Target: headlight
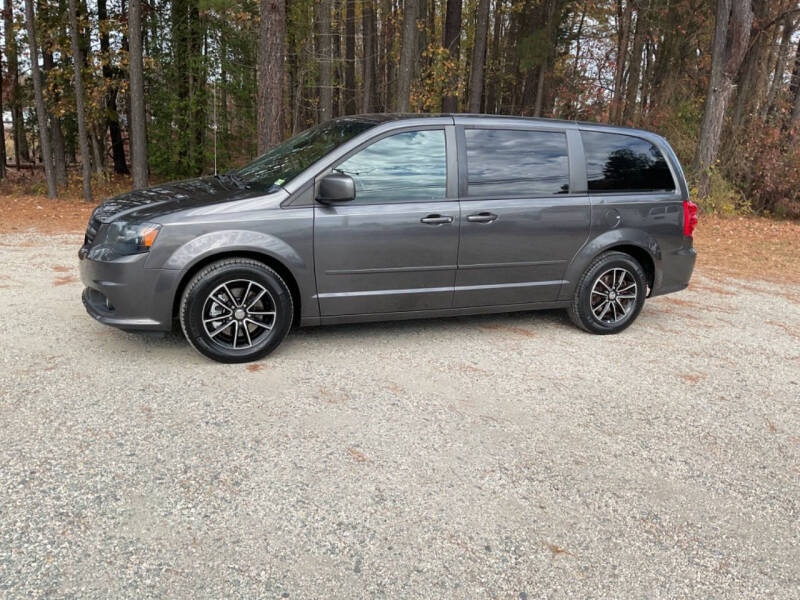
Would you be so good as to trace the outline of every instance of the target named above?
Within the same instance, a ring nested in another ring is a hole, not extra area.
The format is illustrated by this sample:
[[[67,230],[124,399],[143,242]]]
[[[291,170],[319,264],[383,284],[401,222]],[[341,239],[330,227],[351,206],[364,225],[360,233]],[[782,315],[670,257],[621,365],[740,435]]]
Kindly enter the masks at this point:
[[[137,223],[115,222],[110,224],[106,234],[105,244],[112,246],[121,254],[134,254],[149,251],[155,241],[161,226],[156,224],[146,223]]]
[[[117,221],[108,225],[104,238],[89,251],[89,258],[96,260],[112,260],[124,256],[148,252],[157,238],[161,225],[150,223],[130,223],[122,221]]]

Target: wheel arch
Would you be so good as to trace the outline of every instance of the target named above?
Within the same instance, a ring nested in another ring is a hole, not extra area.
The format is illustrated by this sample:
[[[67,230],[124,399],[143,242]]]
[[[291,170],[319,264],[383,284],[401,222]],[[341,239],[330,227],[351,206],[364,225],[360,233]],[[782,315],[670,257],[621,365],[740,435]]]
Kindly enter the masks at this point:
[[[562,287],[559,297],[563,299],[568,299],[572,297],[582,274],[595,258],[604,252],[615,251],[626,253],[637,260],[645,271],[650,292],[660,285],[662,275],[661,271],[662,255],[660,246],[654,238],[645,232],[640,230],[623,228],[608,231],[587,243],[576,255],[570,263],[565,274],[565,283]]]
[[[205,256],[190,265],[182,274],[176,289],[172,303],[172,315],[173,321],[178,317],[181,298],[188,283],[194,275],[209,264],[222,260],[236,258],[246,258],[260,262],[272,269],[284,280],[291,293],[293,305],[293,325],[299,325],[301,317],[301,294],[297,280],[289,268],[277,258],[269,254],[253,250],[227,250]]]

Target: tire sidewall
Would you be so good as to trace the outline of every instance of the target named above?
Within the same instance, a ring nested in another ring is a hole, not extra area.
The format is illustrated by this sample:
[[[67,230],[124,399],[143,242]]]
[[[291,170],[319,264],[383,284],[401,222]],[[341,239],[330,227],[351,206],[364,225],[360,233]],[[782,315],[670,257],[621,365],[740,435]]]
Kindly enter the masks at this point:
[[[625,329],[634,322],[643,308],[647,291],[647,278],[640,264],[634,259],[620,253],[616,253],[607,256],[595,263],[586,274],[578,291],[577,303],[579,315],[583,326],[591,332],[601,334],[610,334],[617,333]],[[612,325],[601,322],[594,314],[591,308],[591,295],[592,289],[598,277],[605,272],[614,268],[624,268],[631,273],[637,283],[637,294],[636,303],[632,312],[623,322]]]
[[[293,307],[290,293],[285,283],[275,272],[264,266],[243,263],[225,265],[206,274],[202,274],[196,282],[188,288],[182,301],[181,320],[185,335],[192,346],[202,354],[217,361],[230,363],[245,362],[256,360],[268,354],[278,346],[289,332],[293,318]],[[202,322],[204,304],[210,293],[223,283],[238,279],[250,279],[264,286],[272,296],[275,303],[276,315],[273,327],[268,336],[254,347],[240,350],[227,349],[215,344],[205,331]]]

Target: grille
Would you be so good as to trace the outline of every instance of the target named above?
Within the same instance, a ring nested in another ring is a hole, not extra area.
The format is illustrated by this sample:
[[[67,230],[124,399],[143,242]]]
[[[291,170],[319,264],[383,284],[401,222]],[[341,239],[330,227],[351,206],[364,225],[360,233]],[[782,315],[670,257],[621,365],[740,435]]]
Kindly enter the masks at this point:
[[[101,224],[99,220],[94,217],[93,216],[90,220],[85,233],[84,245],[91,245],[93,242],[96,236]]]

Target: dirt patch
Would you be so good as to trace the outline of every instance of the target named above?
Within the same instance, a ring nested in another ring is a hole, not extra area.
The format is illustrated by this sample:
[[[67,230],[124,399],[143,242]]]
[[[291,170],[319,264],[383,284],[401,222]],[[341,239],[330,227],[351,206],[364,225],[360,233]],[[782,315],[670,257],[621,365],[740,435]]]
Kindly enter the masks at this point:
[[[68,233],[85,230],[92,210],[103,200],[131,190],[130,177],[117,176],[108,182],[93,183],[94,201],[89,204],[82,199],[81,192],[80,173],[69,171],[69,187],[59,190],[59,198],[49,199],[45,196],[43,178],[38,171],[29,170],[21,172],[9,169],[9,179],[0,185],[0,206],[3,212],[3,218],[0,222],[0,233],[20,232],[34,230],[43,233]]]
[[[349,447],[348,450],[352,458],[358,462],[368,462],[369,458],[363,453],[357,449],[353,447]]]
[[[487,331],[505,333],[509,333],[526,337],[536,337],[536,333],[527,329],[519,327],[502,325],[493,324],[491,325],[486,325],[479,327],[483,331]]]
[[[734,296],[737,294],[734,292],[726,289],[720,286],[716,285],[705,284],[697,283],[694,280],[689,283],[689,289],[693,291],[698,291],[707,292],[719,295],[726,296]]]
[[[761,217],[738,217],[726,218],[702,214],[695,235],[695,247],[698,253],[697,269],[707,275],[713,273],[747,279],[758,279],[777,282],[800,283],[800,269],[796,259],[800,252],[800,222],[774,220]]]
[[[60,286],[71,283],[77,282],[79,280],[73,275],[64,275],[66,276],[57,277],[53,282],[53,286]]]

